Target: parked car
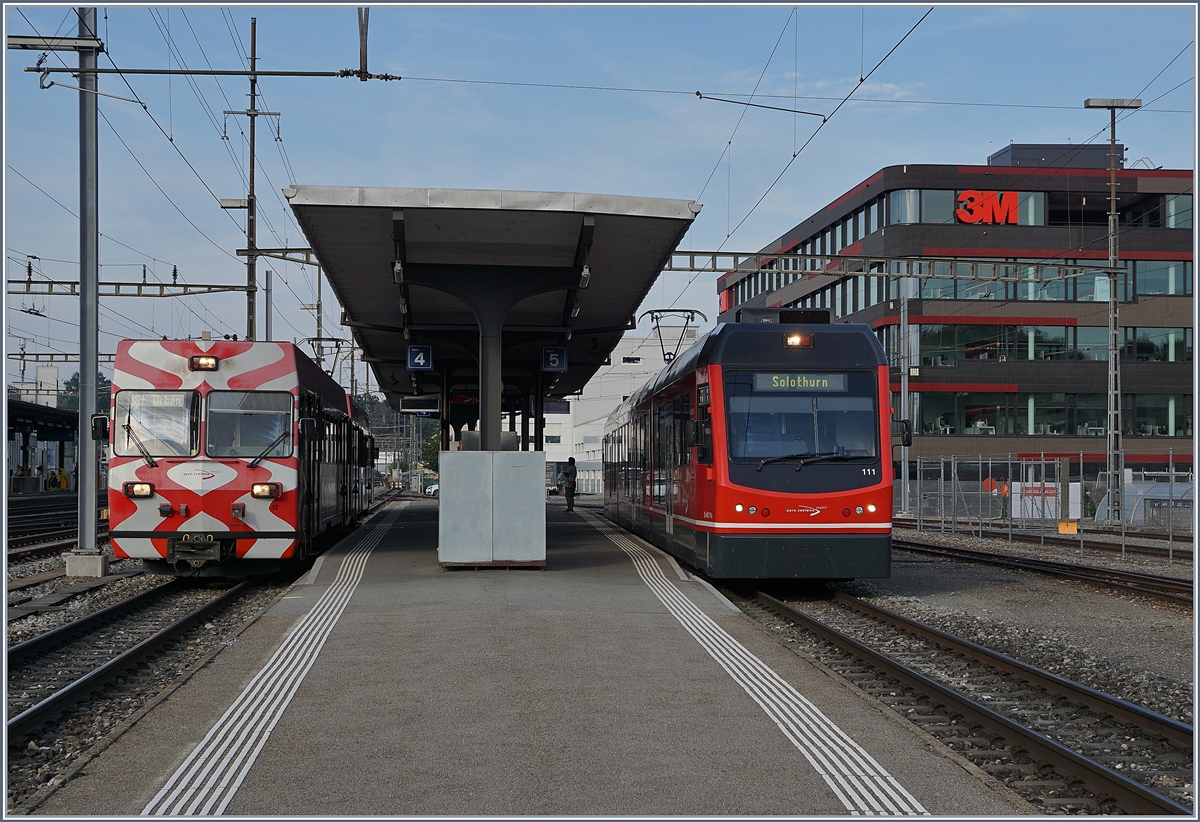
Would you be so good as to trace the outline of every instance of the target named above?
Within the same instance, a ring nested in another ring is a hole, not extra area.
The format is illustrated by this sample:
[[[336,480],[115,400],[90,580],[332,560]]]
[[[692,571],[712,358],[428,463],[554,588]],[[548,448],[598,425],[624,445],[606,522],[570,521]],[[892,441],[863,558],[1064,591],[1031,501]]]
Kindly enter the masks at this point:
[[[434,484],[427,487],[424,492],[425,496],[438,497],[439,493],[439,484]]]

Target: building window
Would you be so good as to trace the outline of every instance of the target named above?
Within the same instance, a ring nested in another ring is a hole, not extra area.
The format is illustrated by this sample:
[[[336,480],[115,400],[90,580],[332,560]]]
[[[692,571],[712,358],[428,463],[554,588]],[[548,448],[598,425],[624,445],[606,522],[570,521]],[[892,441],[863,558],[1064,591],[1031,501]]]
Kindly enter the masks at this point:
[[[1192,195],[1168,195],[1165,199],[1166,228],[1192,229]]]
[[[1076,349],[1080,360],[1108,361],[1108,327],[1101,327],[1081,326],[1076,328]]]
[[[959,325],[957,329],[956,357],[961,360],[999,360],[1004,352],[1005,327],[998,325]]]
[[[1136,288],[1139,296],[1171,295],[1183,296],[1192,294],[1191,279],[1191,263],[1182,261],[1140,261],[1136,263]]]
[[[1034,192],[1030,193],[1021,193],[1018,208],[1018,225],[1041,226],[1046,224],[1045,213],[1046,196],[1044,192]]]
[[[1109,298],[1109,288],[1110,284],[1108,275],[1103,273],[1085,274],[1075,277],[1076,289],[1076,301],[1088,301],[1107,302]]]
[[[931,264],[934,277],[922,279],[920,283],[920,297],[928,299],[952,299],[955,295],[955,285],[954,280],[950,278],[950,263],[936,262]],[[930,263],[917,263],[922,272],[929,272]]]
[[[889,192],[889,225],[902,224],[911,224],[920,222],[920,191],[915,189],[909,189]]]
[[[958,394],[958,408],[961,415],[962,426],[961,433],[969,435],[991,435],[1011,433],[1011,426],[1006,414],[1006,395],[998,393],[974,393],[968,392]]]
[[[1013,359],[1024,360],[1061,360],[1067,358],[1067,345],[1066,328],[1054,326],[1016,326],[1015,330],[1014,353]]]
[[[1188,395],[1137,395],[1134,399],[1134,409],[1132,414],[1127,413],[1124,422],[1126,433],[1136,436],[1157,436],[1192,437],[1192,397]]]
[[[950,366],[954,364],[956,358],[955,351],[955,326],[951,325],[929,324],[921,324],[919,328],[918,340],[920,363],[924,366]]]
[[[862,239],[866,236],[865,225],[865,219],[866,213],[865,209],[860,209],[854,213],[854,237],[855,241]]]
[[[1192,328],[1146,328],[1138,327],[1131,346],[1132,351],[1127,353],[1126,358],[1146,362],[1192,362]],[[1104,329],[1106,337],[1108,329]]]
[[[1015,433],[1040,436],[1065,434],[1067,429],[1066,394],[1054,393],[1018,393],[1017,398],[1015,420]]]
[[[1034,266],[1020,266],[1017,270],[1017,275],[1020,279],[1029,281],[1016,283],[1018,300],[1030,301],[1065,300],[1066,296],[1066,288],[1064,279],[1058,278],[1059,270],[1055,268],[1043,268],[1043,280],[1037,281],[1038,269]]]
[[[920,392],[920,409],[921,431],[925,434],[943,434],[947,435],[956,434],[958,430],[956,423],[955,404],[955,394],[948,392]]]
[[[1107,394],[1078,394],[1076,398],[1076,435],[1081,436],[1105,436],[1107,432]]]
[[[921,202],[921,216],[920,220],[922,223],[945,224],[955,223],[956,192],[939,190],[922,190],[920,194]]]
[[[881,226],[879,216],[880,205],[881,201],[875,200],[867,206],[866,214],[867,228],[866,227],[867,234],[875,233]]]

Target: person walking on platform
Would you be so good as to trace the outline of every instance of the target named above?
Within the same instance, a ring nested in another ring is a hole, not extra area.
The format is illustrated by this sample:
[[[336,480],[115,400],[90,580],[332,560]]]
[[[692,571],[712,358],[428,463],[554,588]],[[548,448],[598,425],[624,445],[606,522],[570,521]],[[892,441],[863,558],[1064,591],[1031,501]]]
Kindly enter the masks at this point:
[[[568,465],[564,467],[562,474],[564,481],[564,491],[566,502],[566,512],[571,513],[574,511],[574,501],[576,486],[577,469],[574,457],[570,457],[568,461]]]

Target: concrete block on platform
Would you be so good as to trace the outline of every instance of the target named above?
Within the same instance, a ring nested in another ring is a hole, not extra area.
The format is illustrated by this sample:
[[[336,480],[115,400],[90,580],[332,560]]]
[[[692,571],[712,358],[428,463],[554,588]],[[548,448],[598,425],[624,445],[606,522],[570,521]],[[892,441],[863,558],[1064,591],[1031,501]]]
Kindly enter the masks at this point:
[[[108,576],[110,556],[102,554],[75,554],[69,553],[65,555],[66,561],[66,576],[97,577]]]

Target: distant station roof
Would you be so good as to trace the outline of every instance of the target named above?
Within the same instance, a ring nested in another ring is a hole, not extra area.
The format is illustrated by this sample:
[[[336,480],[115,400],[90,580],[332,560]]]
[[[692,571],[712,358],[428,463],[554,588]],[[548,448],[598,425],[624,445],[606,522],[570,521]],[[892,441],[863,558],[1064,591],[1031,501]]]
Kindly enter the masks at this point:
[[[545,375],[545,394],[557,398],[579,391],[605,361],[625,330],[633,328],[635,312],[701,208],[691,201],[574,193],[324,186],[297,186],[283,190],[344,311],[343,322],[353,329],[382,389],[396,408],[401,396],[442,394],[445,377],[451,391],[479,388],[479,357],[489,357],[485,337],[502,334],[499,350],[505,394],[532,391],[545,345],[568,348],[568,371]],[[434,371],[408,371],[406,363],[407,344],[432,345]]]

